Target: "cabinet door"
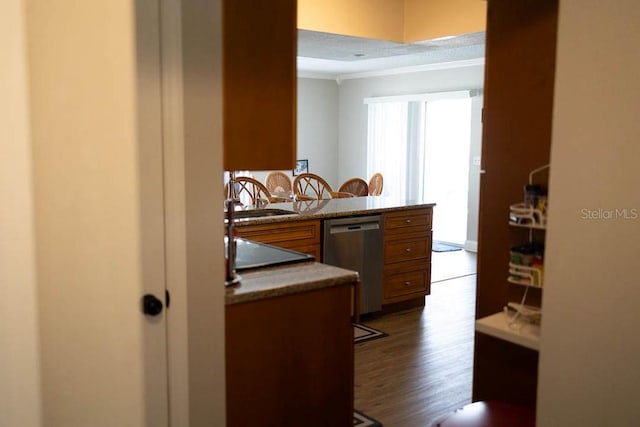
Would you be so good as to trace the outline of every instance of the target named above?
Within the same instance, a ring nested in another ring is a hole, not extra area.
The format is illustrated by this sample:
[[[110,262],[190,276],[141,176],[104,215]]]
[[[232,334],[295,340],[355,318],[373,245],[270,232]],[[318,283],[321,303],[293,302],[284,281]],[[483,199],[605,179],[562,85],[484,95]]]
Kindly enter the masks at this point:
[[[314,256],[317,262],[321,262],[320,237],[320,221],[316,220],[309,221],[298,221],[270,224],[254,225],[242,226],[235,229],[236,236],[268,244],[309,254]]]
[[[353,425],[354,359],[353,329],[351,323],[351,299],[352,285],[348,284],[226,306],[226,344],[227,426],[312,426],[316,427]]]
[[[424,259],[411,262],[404,262],[385,267],[384,284],[384,291],[383,300],[385,304],[401,301],[412,298],[418,298],[429,294],[430,290],[430,271],[429,264]]]
[[[394,263],[404,261],[408,261],[418,259],[425,259],[430,258],[431,244],[431,235],[425,235],[425,237],[415,239],[409,239],[387,242],[384,246],[384,259],[386,264]]]
[[[389,310],[389,304],[399,303],[403,301],[420,300],[424,306],[424,296],[429,294],[430,290],[431,251],[432,245],[431,237],[432,215],[432,208],[420,208],[387,213],[384,217],[384,262],[383,303]]]
[[[296,147],[296,48],[297,44],[296,17],[297,0],[223,0],[223,104],[224,170],[259,170],[292,169],[295,163]]]

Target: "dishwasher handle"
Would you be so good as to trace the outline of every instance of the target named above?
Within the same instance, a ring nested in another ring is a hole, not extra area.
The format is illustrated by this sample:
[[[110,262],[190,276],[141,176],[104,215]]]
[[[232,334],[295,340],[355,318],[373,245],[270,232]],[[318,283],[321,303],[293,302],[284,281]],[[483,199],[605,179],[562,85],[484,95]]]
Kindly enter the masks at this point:
[[[331,225],[329,231],[332,234],[346,233],[353,232],[360,232],[372,230],[379,230],[380,226],[379,222],[367,222],[351,224]]]

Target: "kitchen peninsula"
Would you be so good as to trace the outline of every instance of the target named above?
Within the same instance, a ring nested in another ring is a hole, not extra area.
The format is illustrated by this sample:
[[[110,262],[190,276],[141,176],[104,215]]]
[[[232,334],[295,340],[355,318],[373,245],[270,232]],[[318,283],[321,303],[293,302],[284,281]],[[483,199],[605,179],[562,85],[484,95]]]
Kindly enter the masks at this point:
[[[326,257],[324,251],[327,246],[323,244],[326,237],[325,222],[332,219],[365,217],[379,214],[382,218],[382,258],[379,262],[382,267],[382,286],[381,290],[382,312],[388,312],[406,308],[424,305],[424,296],[429,295],[430,285],[432,233],[431,228],[434,203],[398,199],[379,196],[369,196],[270,204],[265,208],[243,208],[236,211],[235,227],[237,236],[313,255],[317,261],[323,262]],[[367,288],[367,283],[362,283],[363,289]],[[261,209],[266,215],[260,214]]]

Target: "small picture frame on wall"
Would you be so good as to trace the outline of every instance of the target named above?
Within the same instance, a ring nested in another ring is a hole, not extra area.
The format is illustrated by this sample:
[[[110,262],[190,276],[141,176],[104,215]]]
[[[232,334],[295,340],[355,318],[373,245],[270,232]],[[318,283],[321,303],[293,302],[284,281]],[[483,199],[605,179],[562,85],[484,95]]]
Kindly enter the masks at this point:
[[[295,169],[293,169],[293,176],[295,176],[299,175],[303,173],[308,173],[308,162],[307,158],[302,160],[297,160]]]

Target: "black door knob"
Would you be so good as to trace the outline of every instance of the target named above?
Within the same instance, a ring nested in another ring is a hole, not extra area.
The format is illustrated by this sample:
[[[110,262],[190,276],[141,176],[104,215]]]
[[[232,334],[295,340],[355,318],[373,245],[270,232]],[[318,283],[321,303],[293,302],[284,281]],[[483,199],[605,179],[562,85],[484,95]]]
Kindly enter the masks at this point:
[[[149,294],[145,294],[142,299],[142,309],[143,313],[151,316],[155,316],[159,315],[162,311],[163,305],[162,301],[157,298],[153,295]]]

